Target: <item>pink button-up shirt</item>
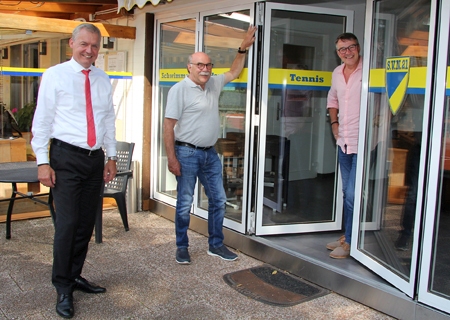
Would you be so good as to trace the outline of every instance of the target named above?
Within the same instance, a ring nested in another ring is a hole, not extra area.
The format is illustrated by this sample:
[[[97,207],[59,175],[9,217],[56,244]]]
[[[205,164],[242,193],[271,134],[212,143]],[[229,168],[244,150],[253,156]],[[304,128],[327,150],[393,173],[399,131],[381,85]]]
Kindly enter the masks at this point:
[[[362,80],[362,56],[357,67],[346,82],[343,71],[345,65],[343,64],[335,68],[332,74],[332,82],[330,90],[328,94],[327,103],[327,108],[334,108],[338,109],[339,133],[337,143],[341,148],[343,152],[348,154],[357,153],[359,128],[360,104]]]

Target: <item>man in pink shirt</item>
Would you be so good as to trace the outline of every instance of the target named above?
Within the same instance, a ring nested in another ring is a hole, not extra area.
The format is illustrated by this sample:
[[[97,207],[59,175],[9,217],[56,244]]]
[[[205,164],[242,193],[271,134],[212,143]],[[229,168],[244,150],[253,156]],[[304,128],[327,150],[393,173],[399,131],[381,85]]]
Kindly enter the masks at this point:
[[[342,33],[336,40],[336,51],[343,63],[333,71],[331,88],[328,94],[327,103],[327,108],[329,112],[333,135],[337,142],[338,148],[338,154],[342,179],[344,206],[344,221],[345,235],[341,236],[339,240],[327,244],[327,248],[331,250],[330,257],[335,258],[347,258],[350,254],[350,248],[352,227],[357,156],[359,124],[361,89],[362,75],[362,59],[360,55],[360,47],[357,37],[351,33]]]

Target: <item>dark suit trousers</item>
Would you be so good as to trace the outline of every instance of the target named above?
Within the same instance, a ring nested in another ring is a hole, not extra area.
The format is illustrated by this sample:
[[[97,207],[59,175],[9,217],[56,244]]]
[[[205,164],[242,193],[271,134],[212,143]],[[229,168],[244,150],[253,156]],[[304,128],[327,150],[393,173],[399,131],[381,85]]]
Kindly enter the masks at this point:
[[[55,170],[56,178],[55,186],[52,190],[56,212],[55,219],[55,233],[54,237],[52,282],[59,294],[72,292],[75,285],[74,279],[81,275],[82,270],[88,249],[88,245],[93,233],[97,208],[101,199],[101,188],[103,181],[104,154],[101,150],[94,156],[67,149],[52,144],[50,151],[50,165]]]

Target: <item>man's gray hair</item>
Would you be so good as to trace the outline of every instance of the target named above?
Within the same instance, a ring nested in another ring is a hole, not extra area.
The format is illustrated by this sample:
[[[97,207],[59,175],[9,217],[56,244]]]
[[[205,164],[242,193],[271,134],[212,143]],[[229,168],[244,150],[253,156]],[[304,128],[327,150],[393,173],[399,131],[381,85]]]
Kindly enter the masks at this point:
[[[90,23],[82,23],[75,28],[72,33],[72,40],[76,40],[76,39],[79,34],[81,30],[85,29],[90,32],[92,33],[96,33],[97,34],[99,38],[99,43],[101,40],[101,33],[99,29],[94,25]]]

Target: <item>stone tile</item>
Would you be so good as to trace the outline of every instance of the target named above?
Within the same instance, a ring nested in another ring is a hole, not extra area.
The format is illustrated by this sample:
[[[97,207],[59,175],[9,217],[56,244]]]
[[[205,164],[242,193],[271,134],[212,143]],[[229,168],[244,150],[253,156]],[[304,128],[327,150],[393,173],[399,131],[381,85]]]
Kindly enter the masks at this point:
[[[245,319],[392,319],[385,315],[334,293],[290,307],[271,306],[242,295],[224,282],[223,276],[228,273],[261,265],[262,262],[240,253],[238,261],[230,262],[207,255],[208,244],[205,236],[189,230],[191,265],[178,265],[175,260],[174,223],[149,212],[129,213],[130,232],[125,232],[118,210],[105,210],[103,221],[103,244],[97,244],[92,240],[82,275],[89,280],[107,288],[107,293],[96,295],[74,291],[75,319],[212,319],[216,320]],[[56,294],[51,282],[53,224],[50,217],[36,220],[13,222],[13,239],[4,240],[5,231],[0,231],[0,283],[0,319],[60,319],[55,311]]]

